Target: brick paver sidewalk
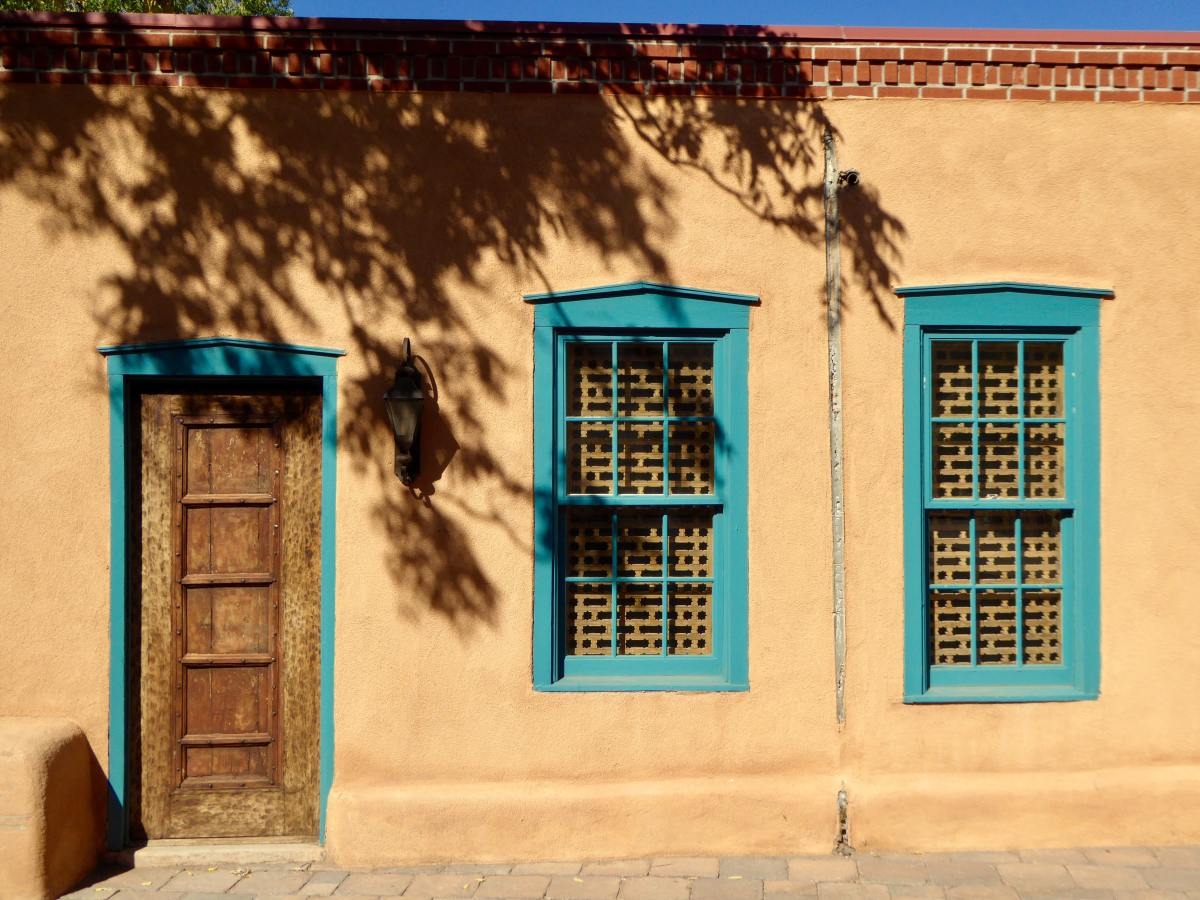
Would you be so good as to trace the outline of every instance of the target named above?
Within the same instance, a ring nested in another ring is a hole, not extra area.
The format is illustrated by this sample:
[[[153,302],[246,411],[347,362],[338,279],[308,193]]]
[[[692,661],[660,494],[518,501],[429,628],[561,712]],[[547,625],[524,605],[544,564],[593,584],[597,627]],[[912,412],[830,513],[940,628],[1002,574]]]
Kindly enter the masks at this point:
[[[949,900],[1000,900],[1004,898],[1075,898],[1119,900],[1200,900],[1200,847],[1043,850],[932,854],[860,854],[850,857],[663,858],[581,863],[572,862],[404,867],[346,871],[321,865],[201,866],[100,871],[68,897],[158,900],[206,900],[218,897],[334,897],[343,900],[366,897],[455,898],[582,900],[766,900],[773,897],[808,896],[820,898],[945,898]]]

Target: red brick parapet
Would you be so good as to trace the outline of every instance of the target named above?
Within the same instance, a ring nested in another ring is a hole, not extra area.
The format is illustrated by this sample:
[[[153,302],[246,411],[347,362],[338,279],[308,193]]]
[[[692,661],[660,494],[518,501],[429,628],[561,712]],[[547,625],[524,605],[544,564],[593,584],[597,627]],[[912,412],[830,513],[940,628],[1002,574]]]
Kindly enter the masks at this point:
[[[17,13],[0,15],[0,83],[176,86],[201,88],[668,95],[803,99],[899,98],[1200,103],[1200,33],[1074,32],[604,25],[195,17],[172,15],[74,15]]]

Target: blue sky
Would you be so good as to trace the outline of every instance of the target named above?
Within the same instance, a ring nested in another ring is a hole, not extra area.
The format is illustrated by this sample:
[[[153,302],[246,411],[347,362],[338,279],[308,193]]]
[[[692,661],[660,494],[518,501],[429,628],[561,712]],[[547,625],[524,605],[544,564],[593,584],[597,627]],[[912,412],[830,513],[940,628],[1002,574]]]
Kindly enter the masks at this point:
[[[959,0],[862,1],[855,3],[801,3],[778,0],[618,0],[378,0],[292,0],[298,16],[394,18],[618,22],[652,22],[797,25],[860,25],[1083,29],[1200,30],[1200,0],[1008,0],[1004,2],[963,2]]]

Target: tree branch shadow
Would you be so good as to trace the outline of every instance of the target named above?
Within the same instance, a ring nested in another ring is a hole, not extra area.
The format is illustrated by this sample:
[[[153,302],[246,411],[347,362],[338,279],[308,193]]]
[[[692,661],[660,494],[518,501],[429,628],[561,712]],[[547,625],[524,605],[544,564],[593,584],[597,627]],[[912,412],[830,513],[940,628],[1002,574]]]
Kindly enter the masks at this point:
[[[496,346],[460,295],[499,290],[489,279],[497,264],[532,291],[576,287],[552,284],[543,264],[563,241],[609,268],[640,271],[646,279],[671,281],[675,194],[650,163],[656,159],[715,186],[747,213],[812,247],[822,242],[821,131],[834,128],[826,107],[791,101],[533,98],[500,111],[487,95],[386,95],[79,88],[42,88],[0,88],[0,185],[15,188],[37,204],[46,233],[64,241],[83,236],[107,239],[125,255],[89,297],[98,331],[125,343],[227,334],[288,343],[298,333],[338,334],[356,363],[341,380],[343,404],[338,445],[356,474],[372,481],[371,516],[389,546],[395,605],[405,617],[440,616],[465,635],[495,623],[502,594],[478,546],[480,530],[493,530],[517,551],[531,552],[532,537],[511,526],[510,509],[533,501],[524,460],[502,459],[488,442],[493,410],[510,402],[513,383],[524,383],[532,350]],[[409,492],[391,474],[390,432],[381,402],[408,335],[451,397],[431,403],[425,419],[427,475]],[[845,243],[854,280],[884,321],[905,232],[875,190],[863,190],[844,206]]]

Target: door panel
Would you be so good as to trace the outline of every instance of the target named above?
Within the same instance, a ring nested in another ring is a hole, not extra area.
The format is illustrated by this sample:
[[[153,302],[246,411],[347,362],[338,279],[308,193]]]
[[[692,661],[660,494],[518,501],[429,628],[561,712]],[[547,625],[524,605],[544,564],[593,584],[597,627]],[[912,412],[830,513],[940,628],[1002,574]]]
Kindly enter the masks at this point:
[[[152,838],[311,835],[316,833],[319,694],[319,592],[320,402],[317,397],[147,394],[141,398],[141,526],[139,728],[136,744],[139,796],[133,807],[134,835]]]
[[[278,785],[281,720],[278,714],[280,563],[278,543],[283,455],[283,422],[278,403],[263,399],[227,410],[216,401],[207,415],[171,415],[176,461],[176,527],[173,539],[176,573],[171,621],[176,645],[175,695],[172,699],[175,728],[172,757],[175,788],[199,790],[259,788]],[[224,611],[244,643],[256,645],[256,651],[213,651],[212,593],[224,590],[250,592],[252,601]],[[194,590],[207,594],[209,609],[191,596]]]

